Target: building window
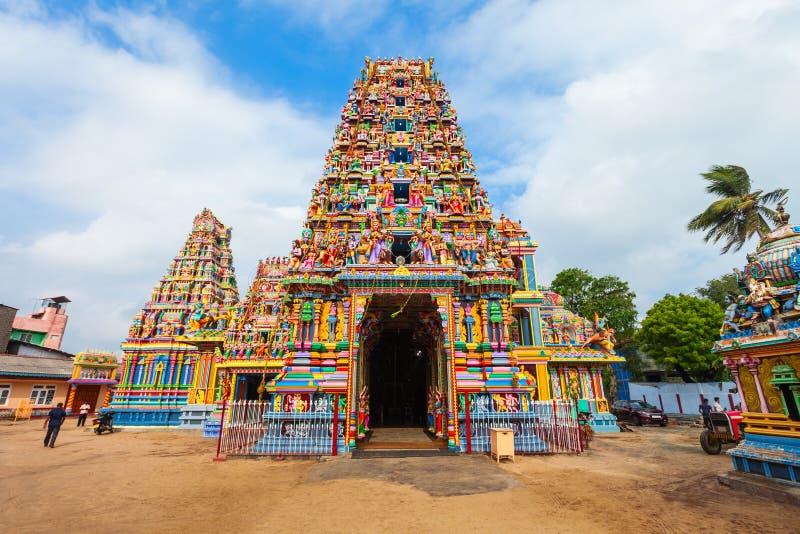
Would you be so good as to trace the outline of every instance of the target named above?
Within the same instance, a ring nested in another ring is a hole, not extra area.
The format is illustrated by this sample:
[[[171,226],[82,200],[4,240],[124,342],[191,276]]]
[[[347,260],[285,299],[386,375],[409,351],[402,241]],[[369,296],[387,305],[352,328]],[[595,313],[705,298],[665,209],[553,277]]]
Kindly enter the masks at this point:
[[[30,333],[26,332],[22,332],[19,337],[19,341],[27,343],[31,343],[32,341],[33,335]]]
[[[11,384],[0,384],[0,406],[4,406],[7,405],[11,390]]]
[[[55,396],[56,390],[56,386],[34,385],[30,397],[31,404],[38,406],[42,406],[51,405]]]
[[[399,107],[401,107],[405,106],[405,97],[397,96],[399,97],[395,97],[395,105]]]

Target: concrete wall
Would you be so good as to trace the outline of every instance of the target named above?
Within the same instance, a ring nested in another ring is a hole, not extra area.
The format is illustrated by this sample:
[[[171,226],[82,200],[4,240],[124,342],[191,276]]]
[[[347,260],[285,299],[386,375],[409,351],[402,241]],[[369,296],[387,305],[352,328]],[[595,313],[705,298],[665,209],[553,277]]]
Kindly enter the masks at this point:
[[[0,417],[13,417],[13,412],[19,405],[20,400],[29,400],[34,385],[56,385],[56,390],[52,403],[47,405],[41,405],[33,406],[33,416],[41,415],[45,415],[50,409],[55,408],[58,402],[65,403],[69,389],[69,385],[66,378],[61,380],[47,379],[12,379],[0,377],[0,384],[5,385],[11,385],[11,391],[7,404],[0,406]]]
[[[701,403],[701,395],[708,399],[712,405],[714,397],[719,397],[721,405],[727,410],[731,410],[741,401],[738,393],[731,393],[730,390],[736,390],[735,382],[686,383],[672,383],[668,382],[652,383],[629,383],[631,400],[644,400],[668,413],[677,414],[682,413],[699,415],[698,407]]]

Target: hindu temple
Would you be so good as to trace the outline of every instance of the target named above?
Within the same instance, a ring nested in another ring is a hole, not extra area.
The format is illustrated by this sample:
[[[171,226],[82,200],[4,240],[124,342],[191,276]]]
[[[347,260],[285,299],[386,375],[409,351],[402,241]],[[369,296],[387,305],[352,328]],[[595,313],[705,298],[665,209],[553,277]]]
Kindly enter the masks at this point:
[[[789,224],[790,217],[781,204],[778,208],[780,225],[762,238],[756,251],[747,255],[748,264],[742,269],[734,269],[742,293],[731,299],[726,311],[720,339],[714,347],[733,377],[740,392],[745,438],[738,446],[728,452],[737,471],[800,483],[800,226]]]
[[[375,427],[402,427],[424,429],[452,450],[467,451],[479,435],[470,429],[491,416],[511,423],[518,438],[533,447],[547,447],[526,422],[524,414],[546,409],[552,414],[564,403],[589,414],[596,430],[618,431],[605,398],[603,379],[611,363],[623,360],[614,353],[613,328],[601,316],[589,321],[565,310],[562,297],[539,286],[534,262],[538,245],[520,223],[496,212],[480,180],[449,92],[433,68],[433,59],[367,59],[346,100],[319,178],[311,192],[306,218],[287,248],[288,256],[263,260],[244,300],[239,303],[229,247],[230,231],[206,209],[195,218],[192,233],[132,325],[123,346],[125,361],[112,406],[123,414],[123,424],[180,424],[180,412],[194,405],[216,406],[218,419],[220,402],[261,401],[258,419],[269,423],[250,450],[274,450],[314,428],[324,428],[329,442],[316,452],[355,450]]]

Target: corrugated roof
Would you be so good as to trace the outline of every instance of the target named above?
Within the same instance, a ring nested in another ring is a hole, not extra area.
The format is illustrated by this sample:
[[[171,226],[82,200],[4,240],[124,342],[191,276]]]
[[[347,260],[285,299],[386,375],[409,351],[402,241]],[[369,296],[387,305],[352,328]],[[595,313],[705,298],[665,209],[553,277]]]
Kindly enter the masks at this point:
[[[71,361],[59,358],[54,358],[23,356],[7,354],[0,354],[0,376],[11,377],[32,377],[55,378],[71,378],[73,370],[73,365]]]

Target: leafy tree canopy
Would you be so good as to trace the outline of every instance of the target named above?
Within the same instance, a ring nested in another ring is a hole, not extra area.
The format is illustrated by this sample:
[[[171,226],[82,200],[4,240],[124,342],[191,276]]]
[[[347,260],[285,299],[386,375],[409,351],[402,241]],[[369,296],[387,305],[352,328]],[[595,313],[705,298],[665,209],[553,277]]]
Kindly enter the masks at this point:
[[[785,202],[789,189],[776,189],[766,193],[762,190],[751,190],[751,182],[747,171],[742,167],[734,165],[722,166],[715,165],[707,172],[700,175],[707,181],[706,191],[718,197],[704,212],[694,217],[687,225],[687,229],[692,232],[705,231],[704,241],[716,243],[722,239],[726,242],[721,252],[726,253],[732,248],[737,252],[754,235],[762,236],[770,231],[770,223],[775,224],[779,223],[778,214],[767,206],[768,204]]]
[[[676,296],[669,294],[654,304],[647,314],[636,337],[643,351],[656,363],[674,370],[687,382],[716,380],[721,374],[723,366],[718,355],[711,352],[714,341],[718,339],[720,326],[723,320],[723,309],[709,299],[680,294]]]
[[[615,276],[608,275],[597,278],[591,275],[589,271],[577,268],[568,268],[558,273],[551,284],[551,289],[564,298],[566,307],[575,313],[591,320],[596,312],[600,316],[606,316],[610,327],[615,329],[618,341],[623,344],[633,336],[637,315],[637,311],[634,302],[635,294],[630,288],[628,283]]]
[[[715,302],[723,308],[727,307],[726,296],[736,296],[742,294],[738,284],[736,275],[733,272],[708,281],[704,287],[699,287],[695,289],[695,293],[701,297],[708,299]]]

